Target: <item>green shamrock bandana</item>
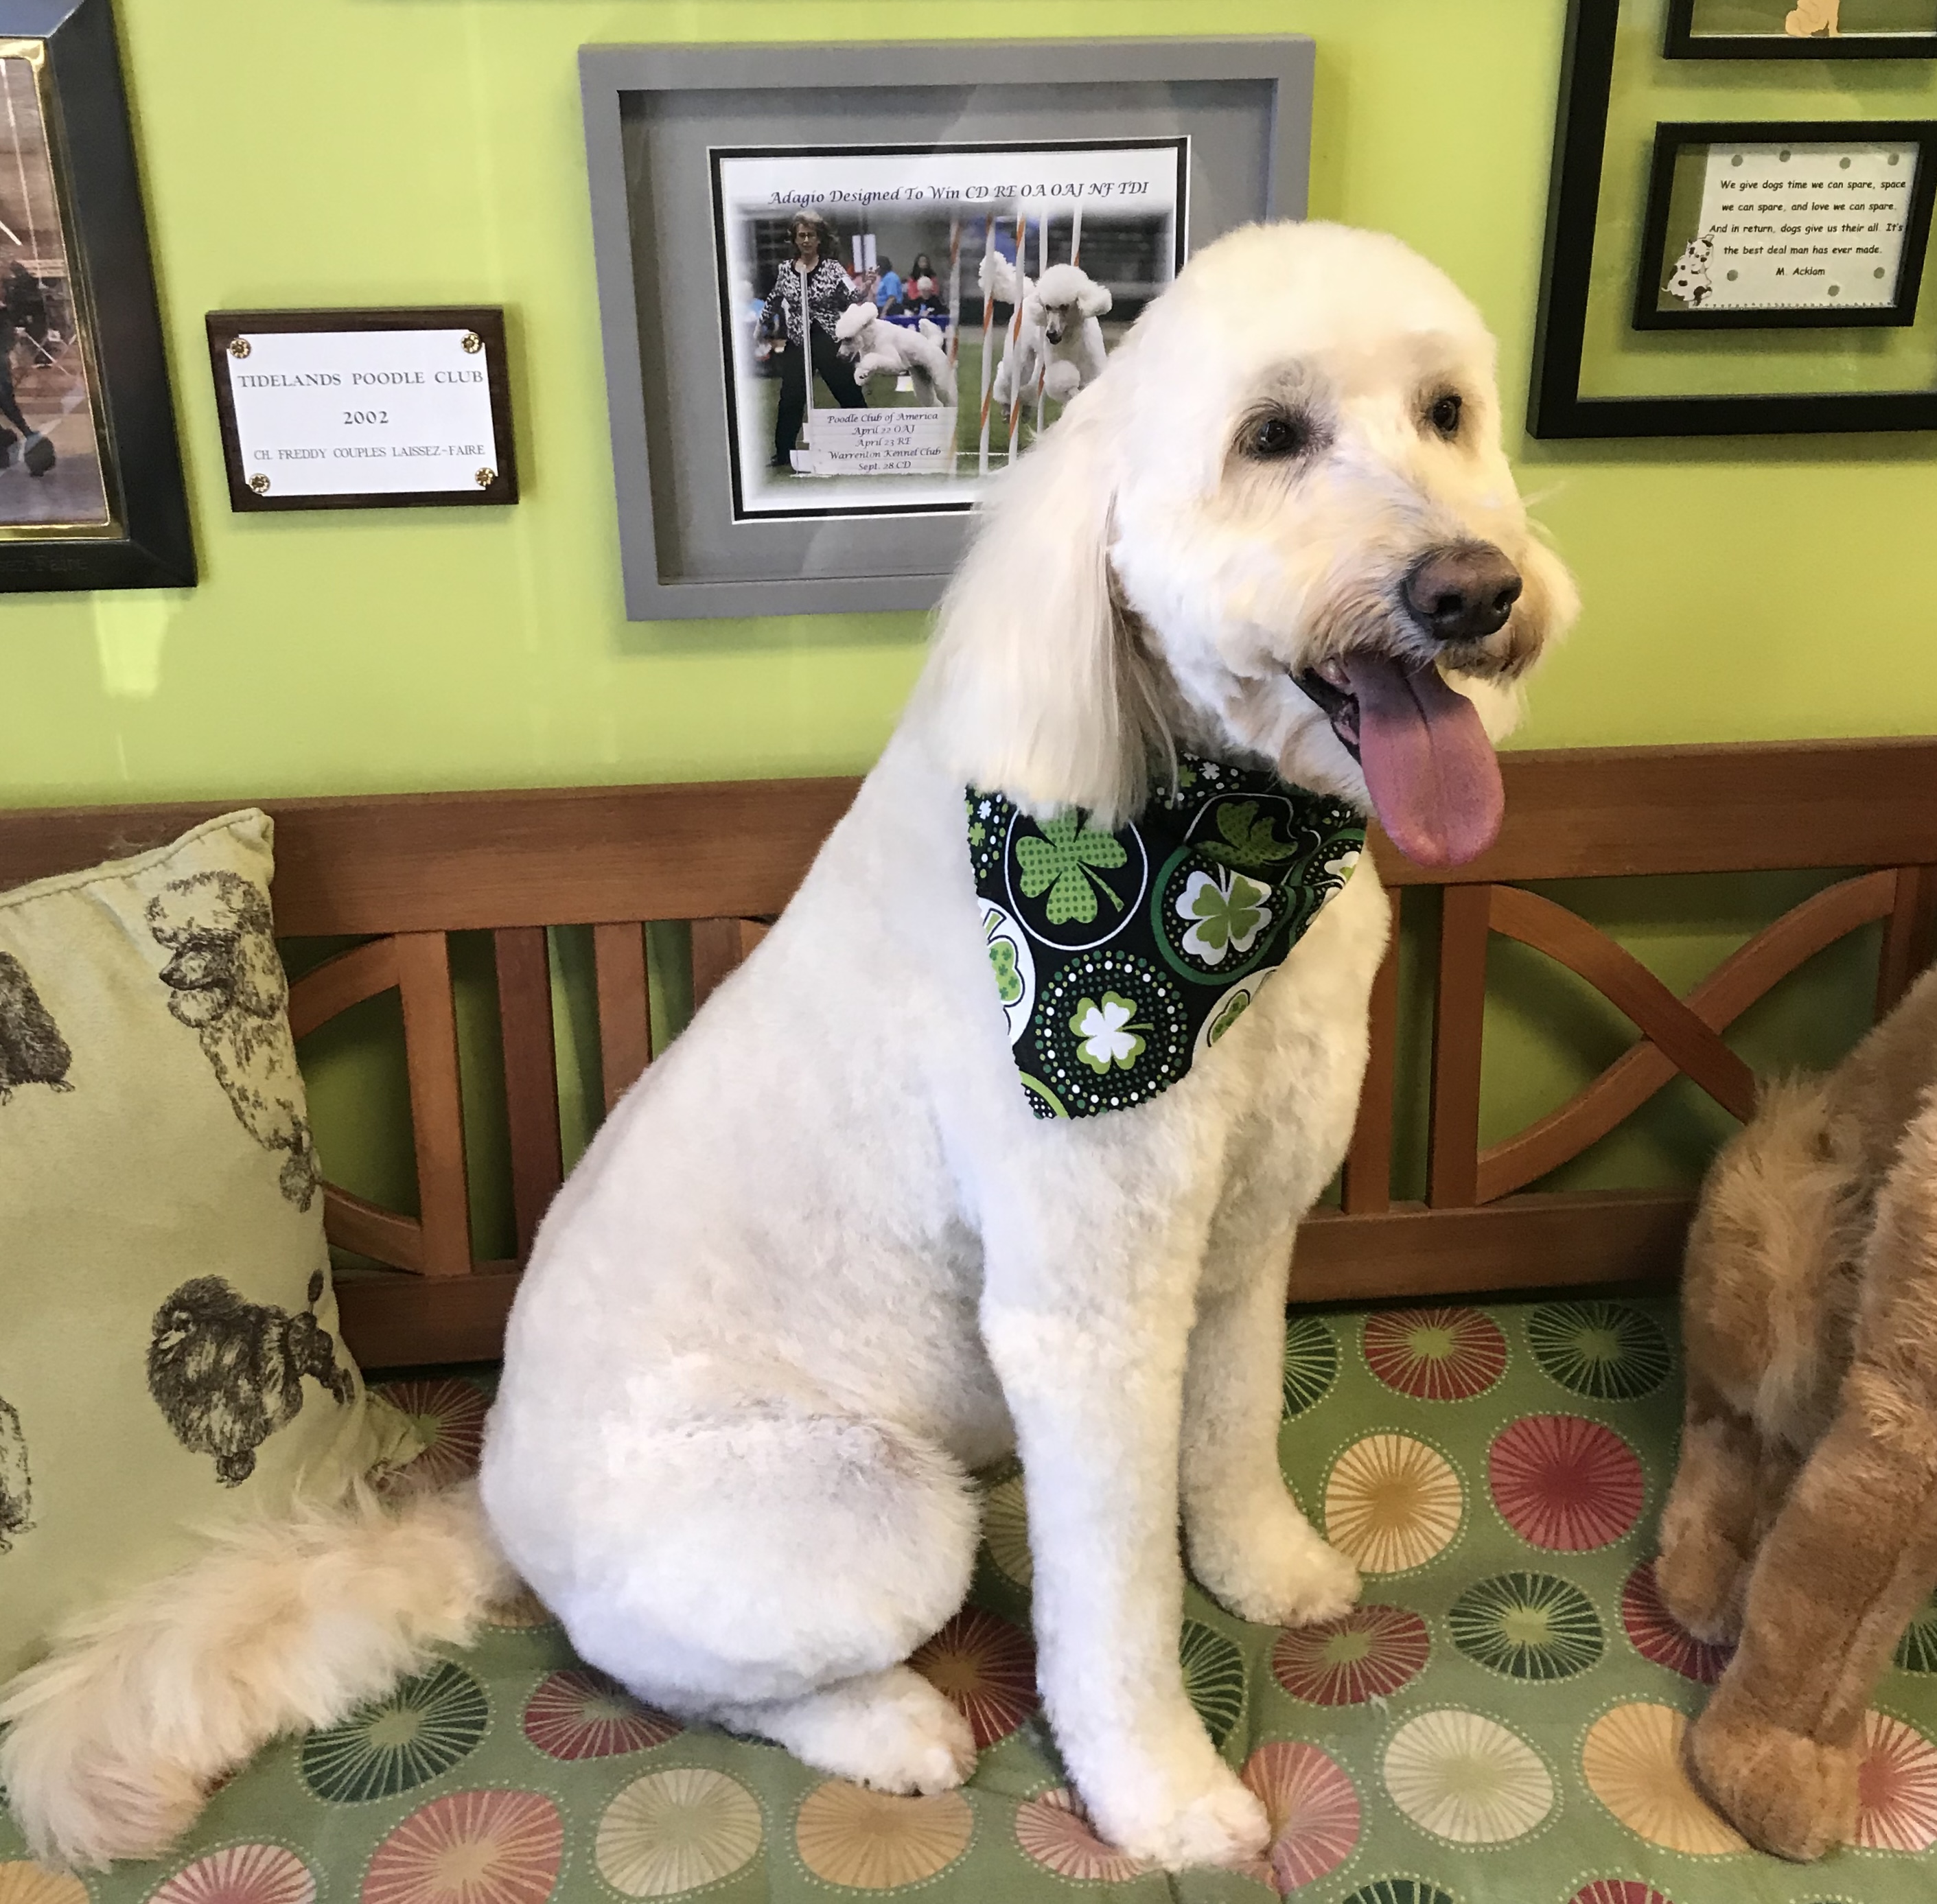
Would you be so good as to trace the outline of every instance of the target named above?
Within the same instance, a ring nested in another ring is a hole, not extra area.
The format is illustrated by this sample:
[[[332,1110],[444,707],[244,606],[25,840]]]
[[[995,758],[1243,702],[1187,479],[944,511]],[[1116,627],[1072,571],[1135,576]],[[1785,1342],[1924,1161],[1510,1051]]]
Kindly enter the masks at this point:
[[[986,941],[1023,1089],[1038,1118],[1087,1117],[1141,1103],[1175,1083],[1231,1026],[1350,875],[1364,846],[1365,822],[1341,801],[1287,785],[1268,772],[1183,755],[1175,782],[1117,832],[1092,831],[1075,808],[1038,824],[998,792],[967,790],[967,838]]]

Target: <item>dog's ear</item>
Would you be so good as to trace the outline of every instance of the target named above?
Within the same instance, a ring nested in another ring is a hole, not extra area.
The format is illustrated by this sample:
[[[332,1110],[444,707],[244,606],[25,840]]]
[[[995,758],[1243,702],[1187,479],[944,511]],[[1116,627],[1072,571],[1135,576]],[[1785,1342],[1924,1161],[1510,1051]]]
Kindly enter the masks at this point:
[[[1080,295],[1080,307],[1084,315],[1098,318],[1111,311],[1113,303],[1113,295],[1108,287],[1093,282],[1089,288]]]
[[[1120,392],[1101,383],[1082,393],[1011,471],[997,478],[979,512],[971,547],[944,598],[922,696],[939,750],[965,784],[1002,790],[1034,814],[1078,806],[1105,826],[1119,823],[1141,805],[1159,719],[1150,664],[1118,600],[1108,557],[1116,473],[1112,455],[1126,434],[1113,408]]]

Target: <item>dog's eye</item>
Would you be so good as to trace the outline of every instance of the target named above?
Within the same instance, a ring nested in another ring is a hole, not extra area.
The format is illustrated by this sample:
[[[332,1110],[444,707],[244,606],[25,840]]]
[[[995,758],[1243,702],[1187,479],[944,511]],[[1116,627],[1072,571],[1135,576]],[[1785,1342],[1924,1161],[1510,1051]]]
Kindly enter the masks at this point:
[[[1310,438],[1307,427],[1300,419],[1284,412],[1275,411],[1253,422],[1245,434],[1244,447],[1248,453],[1260,458],[1276,459],[1298,455],[1306,447]]]
[[[1441,436],[1450,441],[1458,435],[1462,419],[1463,399],[1457,393],[1445,393],[1436,398],[1429,407],[1427,420]]]

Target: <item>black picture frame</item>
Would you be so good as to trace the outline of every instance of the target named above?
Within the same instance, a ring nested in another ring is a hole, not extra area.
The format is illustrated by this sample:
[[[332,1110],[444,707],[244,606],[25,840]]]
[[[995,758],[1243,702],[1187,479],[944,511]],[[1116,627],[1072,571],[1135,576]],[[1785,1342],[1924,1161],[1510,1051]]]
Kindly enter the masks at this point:
[[[502,307],[437,306],[220,311],[206,314],[205,325],[231,508],[236,514],[268,514],[323,509],[501,505],[516,503],[518,490],[504,311]],[[251,486],[241,454],[231,379],[231,344],[245,334],[461,329],[473,332],[481,346],[497,459],[490,484],[462,490],[289,496],[258,493]]]
[[[1905,327],[1914,323],[1937,178],[1937,121],[1835,121],[1663,122],[1657,126],[1631,322],[1635,329],[1690,330]],[[1665,268],[1675,168],[1680,153],[1690,148],[1730,144],[1898,144],[1916,147],[1917,153],[1893,302],[1887,305],[1842,309],[1661,309],[1657,290]]]
[[[108,515],[105,525],[12,524],[0,526],[0,593],[186,587],[197,581],[196,557],[138,168],[110,0],[0,0],[0,47],[35,45],[38,83],[77,332],[82,342]]]
[[[1527,420],[1528,434],[1538,440],[1937,430],[1937,390],[1679,396],[1587,397],[1580,389],[1594,241],[1621,0],[1570,0],[1562,58]]]
[[[1696,0],[1668,0],[1663,56],[1669,59],[1900,59],[1937,58],[1937,24],[1928,34],[1838,34],[1833,36],[1792,36],[1785,32],[1762,35],[1697,35],[1692,30]]]

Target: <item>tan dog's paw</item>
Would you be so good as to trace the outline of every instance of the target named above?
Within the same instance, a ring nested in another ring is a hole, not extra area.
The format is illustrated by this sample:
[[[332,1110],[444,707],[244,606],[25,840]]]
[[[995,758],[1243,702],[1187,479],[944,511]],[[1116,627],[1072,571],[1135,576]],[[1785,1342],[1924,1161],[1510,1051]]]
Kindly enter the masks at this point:
[[[1670,1540],[1665,1528],[1663,1550],[1654,1566],[1655,1581],[1662,1603],[1673,1618],[1695,1639],[1714,1645],[1732,1645],[1739,1640],[1748,1563],[1735,1547],[1705,1530],[1688,1529],[1679,1539]]]
[[[1747,1839],[1762,1849],[1796,1862],[1813,1862],[1854,1837],[1857,1822],[1858,1754],[1853,1746],[1829,1746],[1737,1708],[1720,1693],[1689,1730],[1686,1748],[1690,1770],[1698,1787]]]

